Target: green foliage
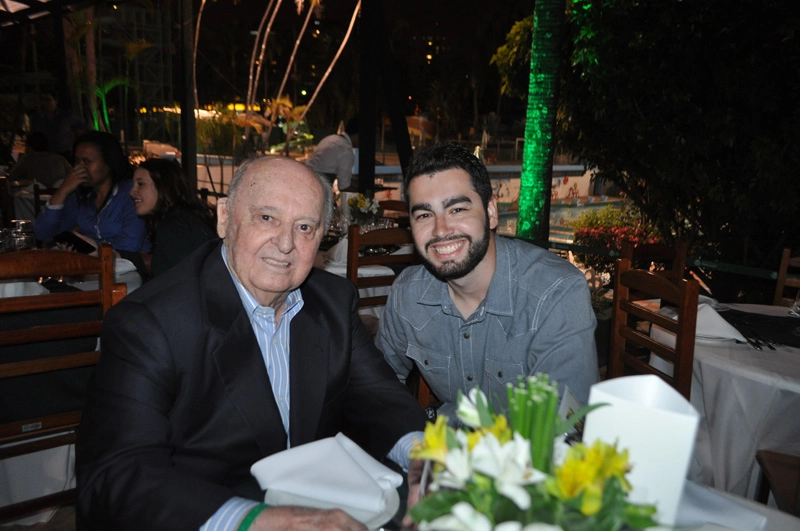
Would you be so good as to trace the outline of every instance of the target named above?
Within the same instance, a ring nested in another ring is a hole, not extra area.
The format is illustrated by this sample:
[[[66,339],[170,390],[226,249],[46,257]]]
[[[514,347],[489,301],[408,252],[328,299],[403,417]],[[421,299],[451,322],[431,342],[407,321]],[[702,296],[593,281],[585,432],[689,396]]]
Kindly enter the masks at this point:
[[[600,178],[615,183],[656,225],[665,237],[700,242],[705,257],[760,267],[784,245],[800,246],[800,179],[796,178],[800,162],[800,108],[797,97],[800,86],[800,47],[798,43],[799,18],[787,16],[789,4],[786,0],[711,0],[704,2],[609,0],[602,2],[573,0],[568,17],[568,40],[559,112],[562,147],[598,169]]]
[[[651,223],[646,222],[638,208],[625,200],[620,206],[610,205],[598,210],[592,209],[588,210],[569,224],[574,230],[574,243],[585,247],[612,249],[620,252],[623,241],[630,240],[636,243],[653,243],[660,240],[657,227]],[[599,273],[609,273],[613,270],[615,258],[611,256],[577,253],[576,259]]]
[[[215,109],[216,114],[209,118],[200,118],[196,120],[197,142],[198,153],[206,153],[218,156],[233,156],[241,146],[242,140],[242,130],[239,126],[235,112],[224,108],[223,104],[217,104]]]
[[[516,22],[507,35],[505,44],[499,47],[490,60],[490,64],[495,64],[501,77],[501,93],[508,96],[523,99],[528,95],[525,89],[528,83],[531,54],[533,15],[522,20]]]

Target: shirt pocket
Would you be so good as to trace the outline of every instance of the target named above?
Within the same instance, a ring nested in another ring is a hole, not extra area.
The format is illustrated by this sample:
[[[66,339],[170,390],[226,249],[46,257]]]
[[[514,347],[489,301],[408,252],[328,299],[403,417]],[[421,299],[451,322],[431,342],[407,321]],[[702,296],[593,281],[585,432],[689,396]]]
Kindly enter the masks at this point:
[[[409,358],[413,360],[418,368],[422,376],[439,399],[444,399],[443,397],[450,395],[450,382],[449,367],[452,356],[443,354],[439,352],[426,349],[416,345],[409,345],[406,354]]]
[[[490,384],[494,386],[497,385],[504,389],[507,383],[516,384],[518,376],[526,376],[522,363],[511,360],[492,357],[486,357],[485,368]]]

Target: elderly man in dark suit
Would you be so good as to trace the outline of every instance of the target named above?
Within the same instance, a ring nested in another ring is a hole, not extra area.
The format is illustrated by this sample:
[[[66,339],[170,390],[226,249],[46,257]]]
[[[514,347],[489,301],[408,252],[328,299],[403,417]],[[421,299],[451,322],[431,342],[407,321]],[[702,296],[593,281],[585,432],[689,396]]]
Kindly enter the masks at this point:
[[[253,462],[276,452],[346,431],[377,459],[387,456],[406,465],[413,432],[424,427],[425,415],[385,362],[357,315],[357,291],[347,280],[312,268],[313,258],[332,214],[331,185],[292,159],[268,157],[246,161],[234,176],[227,199],[218,204],[218,231],[223,243],[207,243],[178,265],[130,295],[107,314],[102,339],[102,353],[79,432],[77,451],[79,528],[108,529],[364,529],[340,510],[327,511],[288,507],[266,508],[256,502],[264,497],[248,472]]]

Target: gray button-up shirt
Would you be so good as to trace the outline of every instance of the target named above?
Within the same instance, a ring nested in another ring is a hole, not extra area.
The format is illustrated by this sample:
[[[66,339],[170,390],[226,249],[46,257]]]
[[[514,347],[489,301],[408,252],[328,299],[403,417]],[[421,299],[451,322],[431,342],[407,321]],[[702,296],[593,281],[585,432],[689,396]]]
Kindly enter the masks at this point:
[[[415,363],[436,397],[444,403],[439,411],[454,423],[458,389],[466,392],[477,385],[486,393],[497,411],[505,411],[507,404],[506,384],[515,382],[517,377],[545,373],[558,383],[561,394],[566,386],[584,403],[588,402],[589,387],[599,380],[594,334],[596,322],[585,277],[577,268],[548,251],[522,241],[495,236],[497,256],[495,271],[486,297],[471,317],[462,317],[451,299],[446,283],[436,280],[422,265],[406,269],[393,284],[386,308],[382,316],[376,342],[400,379],[404,380]]]

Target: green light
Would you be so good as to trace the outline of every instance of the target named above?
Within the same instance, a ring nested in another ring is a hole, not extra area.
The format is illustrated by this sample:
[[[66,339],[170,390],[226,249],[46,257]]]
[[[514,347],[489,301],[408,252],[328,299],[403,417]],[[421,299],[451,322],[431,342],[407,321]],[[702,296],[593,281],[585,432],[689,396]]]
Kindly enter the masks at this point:
[[[549,238],[549,218],[553,155],[554,147],[553,136],[555,125],[560,42],[563,31],[565,0],[537,0],[534,7],[531,64],[521,178],[518,221],[516,233],[518,237],[546,243]]]

